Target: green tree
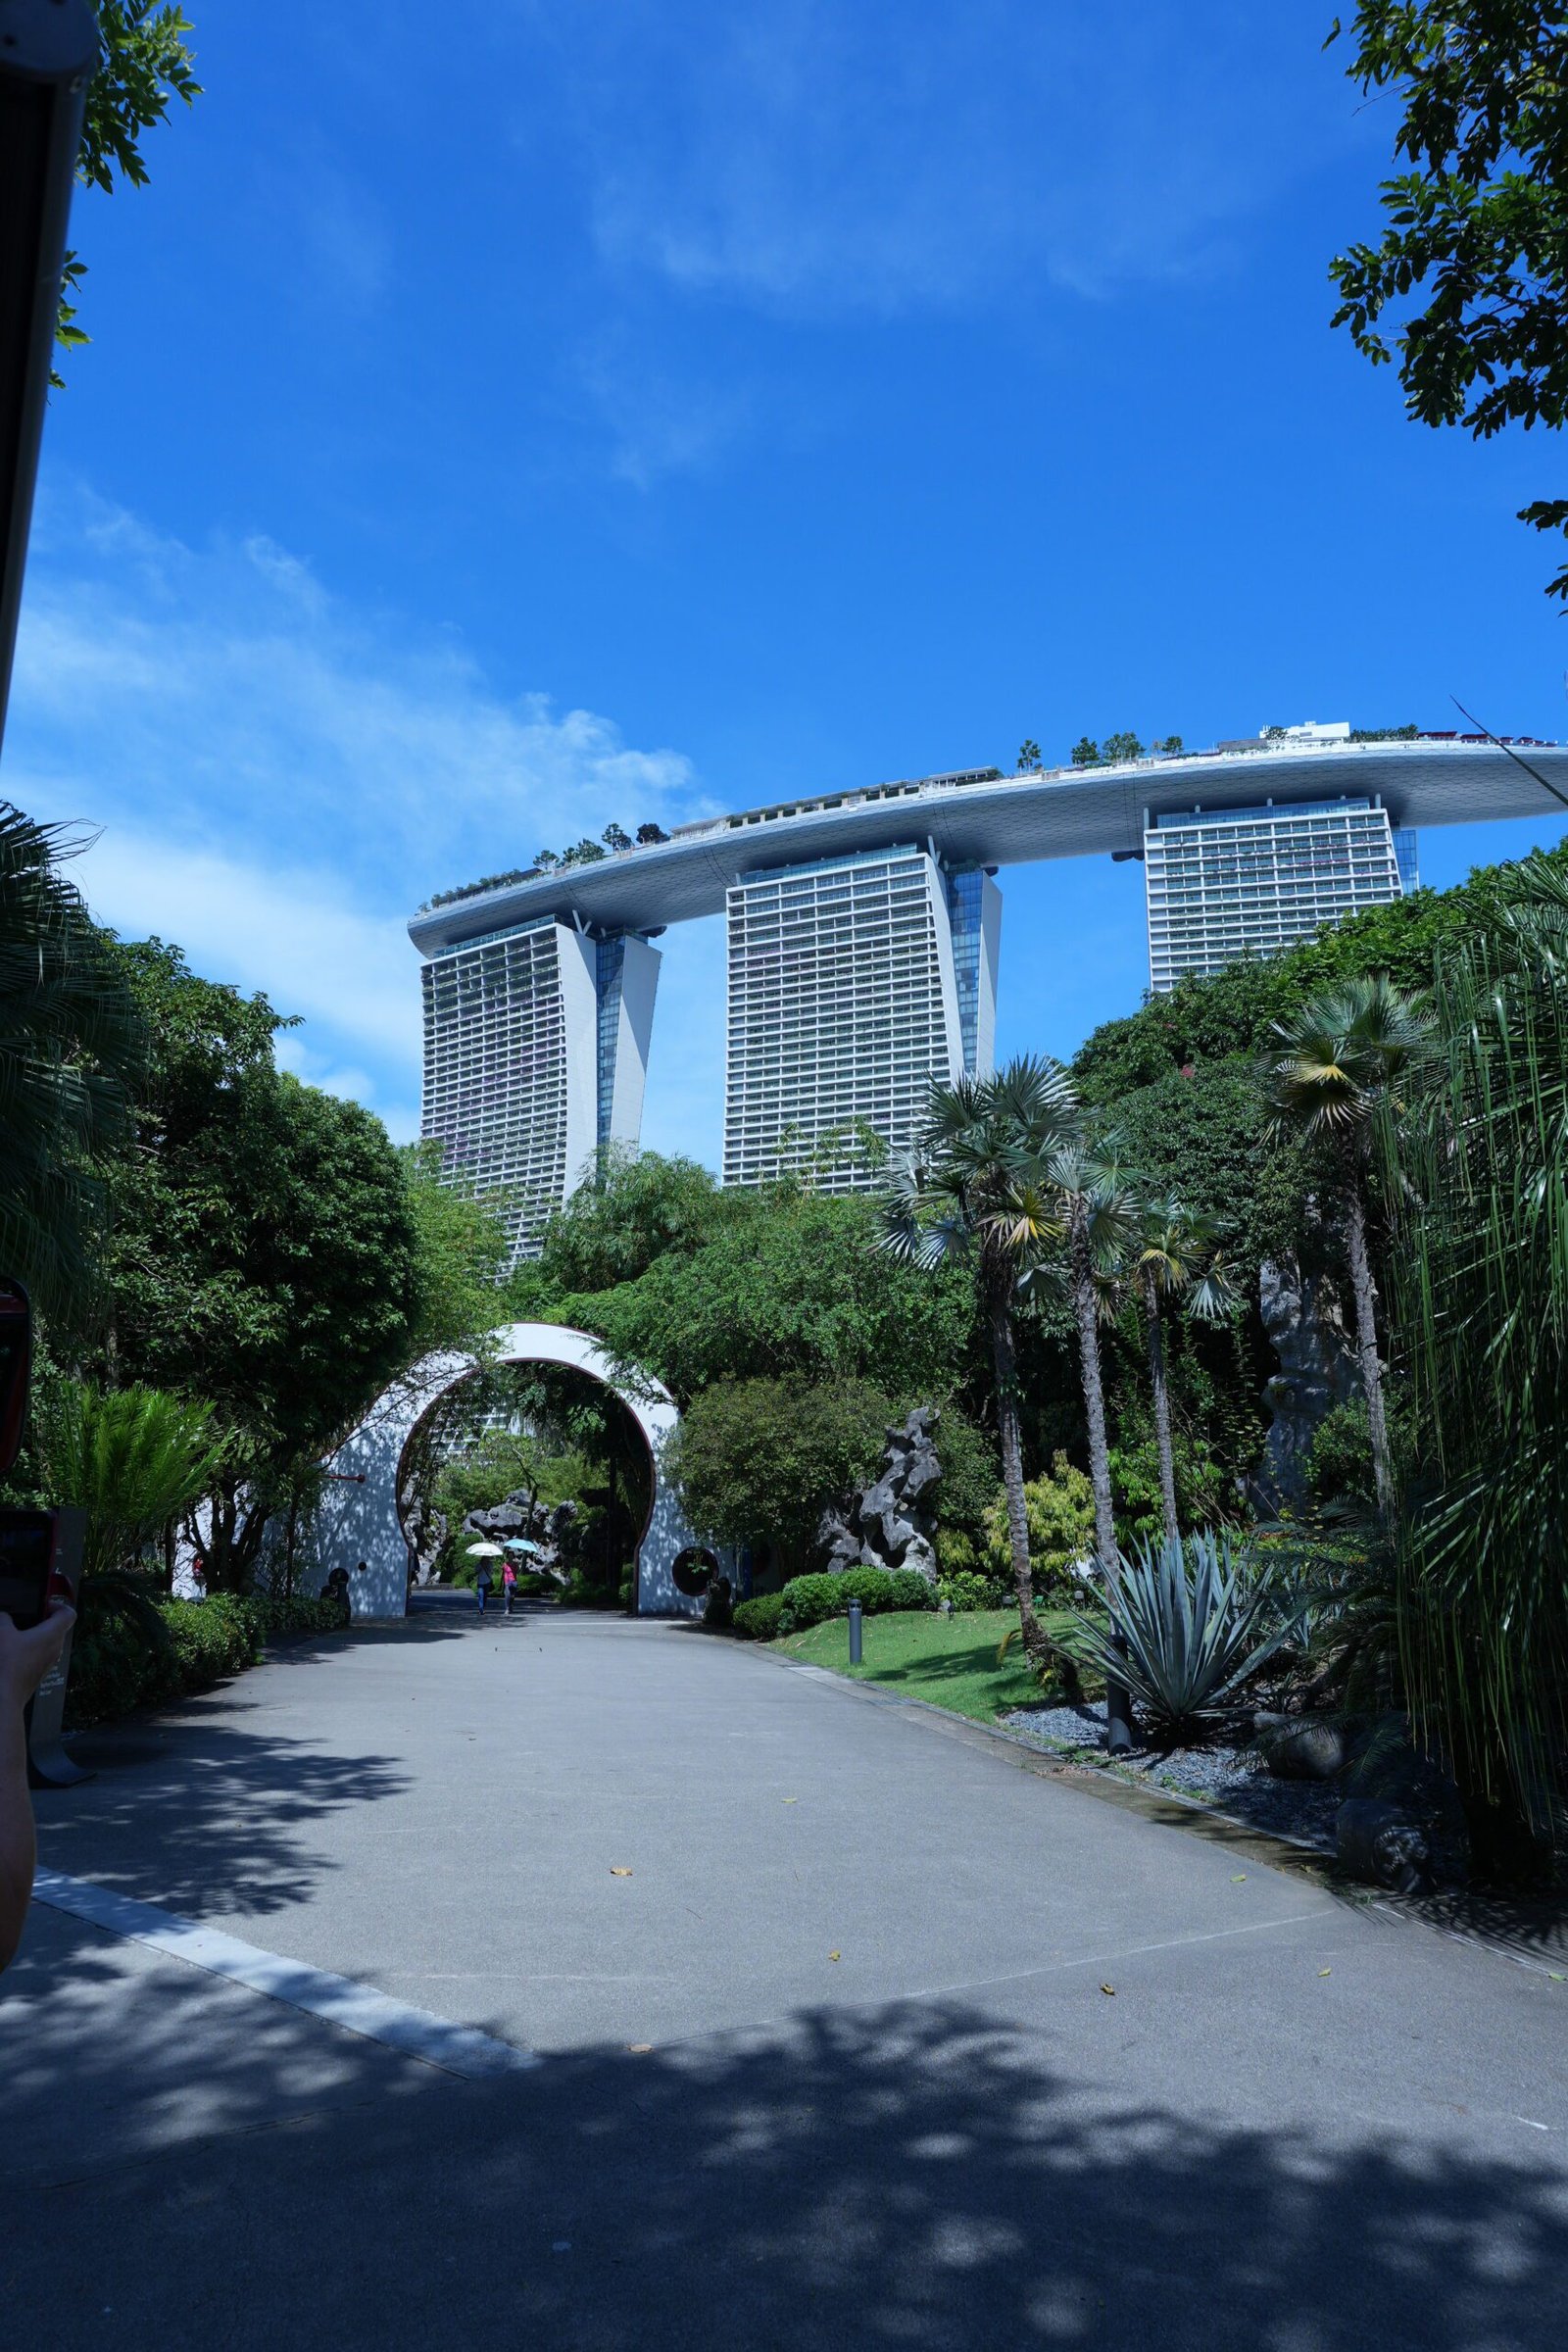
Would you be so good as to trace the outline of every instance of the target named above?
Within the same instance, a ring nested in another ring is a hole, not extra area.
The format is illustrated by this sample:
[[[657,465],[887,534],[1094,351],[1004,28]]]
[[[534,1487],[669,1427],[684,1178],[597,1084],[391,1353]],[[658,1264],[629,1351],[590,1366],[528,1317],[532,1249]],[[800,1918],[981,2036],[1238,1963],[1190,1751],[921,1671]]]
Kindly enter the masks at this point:
[[[1100,1339],[1100,1323],[1125,1266],[1139,1209],[1136,1193],[1117,1163],[1092,1152],[1080,1130],[1050,1154],[1041,1175],[1036,1230],[1060,1245],[1055,1265],[1038,1255],[1031,1272],[1059,1280],[1069,1300],[1077,1338],[1095,1512],[1096,1546],[1108,1591],[1113,1592],[1119,1564]],[[1113,1751],[1132,1745],[1130,1706],[1126,1690],[1113,1681],[1107,1683],[1108,1743]]]
[[[0,1269],[25,1283],[41,1310],[68,1324],[84,1314],[105,1210],[103,1160],[129,1133],[131,1091],[141,1080],[146,1049],[145,1029],[124,980],[61,864],[79,845],[59,827],[38,825],[9,804],[0,802]]]
[[[482,1348],[487,1333],[506,1316],[501,1287],[510,1246],[498,1206],[440,1182],[441,1146],[426,1142],[403,1148],[400,1156],[415,1232],[416,1290],[410,1345],[416,1354],[439,1348]]]
[[[936,1085],[910,1158],[892,1173],[883,1206],[882,1244],[896,1259],[932,1270],[953,1259],[972,1268],[979,1310],[988,1337],[1021,1630],[1029,1655],[1044,1662],[1052,1648],[1034,1611],[1024,1486],[1014,1313],[1020,1286],[1028,1284],[1054,1233],[1054,1206],[1042,1190],[1042,1170],[1076,1123],[1076,1102],[1065,1072],[1054,1062],[1023,1057],[994,1077]]]
[[[201,93],[188,41],[193,28],[178,7],[162,0],[96,0],[101,63],[88,88],[77,175],[82,183],[112,194],[118,178],[139,188],[149,177],[141,153],[141,134],[165,119],[172,97],[190,106]],[[76,307],[72,298],[79,289],[86,267],[74,251],[67,256],[56,341],[67,348],[84,345],[89,339],[75,323]]]
[[[845,1378],[870,1382],[903,1406],[946,1396],[962,1383],[973,1331],[973,1288],[958,1271],[932,1280],[915,1267],[895,1265],[876,1251],[877,1214],[867,1199],[815,1193],[791,1182],[717,1195],[712,1228],[696,1247],[671,1246],[634,1279],[592,1294],[554,1292],[549,1313],[603,1337],[616,1363],[634,1379],[641,1370],[658,1376],[683,1405],[715,1381],[760,1376],[819,1383]]]
[[[1418,1062],[1431,1034],[1430,1018],[1423,1005],[1379,977],[1354,980],[1309,999],[1293,1017],[1275,1024],[1276,1043],[1264,1075],[1267,1098],[1275,1127],[1318,1149],[1343,1225],[1354,1310],[1357,1362],[1367,1406],[1380,1511],[1391,1520],[1395,1502],[1376,1318],[1376,1291],[1369,1249],[1367,1181],[1374,1117]]]
[[[1071,764],[1075,766],[1095,765],[1101,762],[1102,756],[1100,745],[1086,736],[1081,738],[1073,745],[1070,756]]]
[[[1110,735],[1101,747],[1101,760],[1107,763],[1118,763],[1136,760],[1145,756],[1145,746],[1134,732],[1122,731]]]
[[[1015,764],[1017,773],[1033,772],[1042,769],[1044,763],[1041,748],[1033,738],[1024,741],[1019,748]]]
[[[600,1292],[637,1279],[664,1254],[690,1255],[712,1233],[721,1214],[715,1178],[698,1162],[611,1142],[597,1152],[591,1173],[548,1222],[543,1235],[539,1260],[542,1272],[564,1291]]]
[[[809,1384],[794,1380],[722,1381],[703,1393],[687,1409],[670,1451],[670,1466],[690,1524],[714,1541],[735,1544],[765,1542],[777,1551],[787,1575],[803,1572],[812,1564],[818,1527],[825,1505],[838,1494],[866,1483],[878,1465],[892,1406],[886,1395],[862,1382],[846,1380]]]
[[[1175,1196],[1165,1195],[1139,1202],[1129,1269],[1144,1320],[1158,1456],[1163,1526],[1167,1542],[1180,1540],[1164,1325],[1166,1311],[1177,1304],[1202,1321],[1225,1321],[1239,1304],[1239,1296],[1221,1252],[1219,1232],[1211,1219],[1191,1209]]]
[[[1568,23],[1551,0],[1362,0],[1351,23],[1348,74],[1367,95],[1393,90],[1400,110],[1393,149],[1400,170],[1381,186],[1388,225],[1377,243],[1357,242],[1330,265],[1341,302],[1333,318],[1374,365],[1396,360],[1408,414],[1430,426],[1464,424],[1476,438],[1490,438],[1511,423],[1560,427],[1568,417]],[[1534,501],[1519,516],[1544,530],[1568,527],[1568,498]],[[1568,563],[1549,591],[1568,598]],[[1384,329],[1389,317],[1398,322],[1391,346]]]
[[[295,1463],[327,1450],[421,1344],[419,1232],[405,1167],[377,1120],[360,1106],[317,1092],[274,1068],[271,1042],[285,1022],[263,997],[249,998],[192,975],[178,950],[154,941],[112,949],[151,1035],[151,1055],[137,1109],[135,1146],[110,1171],[113,1224],[104,1258],[110,1312],[102,1367],[112,1386],[139,1381],[211,1402],[225,1440],[222,1473],[215,1488],[207,1555],[213,1586],[244,1586],[253,1571],[273,1494]]]

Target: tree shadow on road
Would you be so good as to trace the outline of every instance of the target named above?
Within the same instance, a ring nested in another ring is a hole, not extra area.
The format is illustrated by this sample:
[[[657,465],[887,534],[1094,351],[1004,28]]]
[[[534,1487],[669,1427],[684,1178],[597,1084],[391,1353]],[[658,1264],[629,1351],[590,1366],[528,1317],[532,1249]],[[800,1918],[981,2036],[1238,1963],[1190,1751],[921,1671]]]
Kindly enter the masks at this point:
[[[1110,2094],[1062,2074],[1042,2043],[956,2003],[904,2003],[881,2009],[808,2013],[767,2032],[661,2053],[586,2052],[501,2083],[436,2086],[416,2099],[374,2094],[368,2046],[362,2089],[375,2113],[318,2107],[280,2131],[244,2135],[243,2062],[224,2136],[17,2206],[6,2258],[18,2308],[35,2307],[47,2281],[57,2352],[102,2340],[101,2307],[135,2318],[120,2344],[428,2347],[487,2342],[612,2352],[742,2346],[823,2352],[861,2346],[988,2352],[1118,2344],[1143,2352],[1535,2352],[1559,2345],[1568,2214],[1556,2150],[1500,2115],[1493,2127],[1435,2118],[1415,2138],[1361,2118],[1333,2129],[1302,2118],[1241,2128]],[[253,2114],[277,2113],[265,2058],[257,2060]],[[286,2253],[306,2216],[310,2259]]]
[[[72,1749],[83,1763],[101,1767],[99,1779],[71,1789],[37,1792],[41,1859],[52,1868],[196,1917],[233,1911],[270,1913],[304,1901],[328,1862],[311,1843],[312,1827],[340,1810],[396,1796],[411,1784],[401,1759],[375,1753],[351,1755],[316,1747],[308,1740],[266,1733],[211,1719],[233,1702],[217,1696],[161,1716],[147,1716],[75,1739]]]

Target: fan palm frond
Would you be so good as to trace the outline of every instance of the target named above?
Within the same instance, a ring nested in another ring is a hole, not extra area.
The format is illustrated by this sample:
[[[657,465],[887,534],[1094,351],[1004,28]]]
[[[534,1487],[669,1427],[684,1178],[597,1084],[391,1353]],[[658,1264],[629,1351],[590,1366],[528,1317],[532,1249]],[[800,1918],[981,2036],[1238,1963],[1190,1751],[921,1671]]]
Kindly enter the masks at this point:
[[[138,1014],[76,890],[61,875],[61,861],[86,845],[64,827],[38,824],[9,804],[0,802],[0,1262],[24,1281],[45,1311],[68,1316],[87,1287],[91,1240],[102,1214],[97,1159],[128,1136],[132,1089],[144,1065],[145,1036]]]

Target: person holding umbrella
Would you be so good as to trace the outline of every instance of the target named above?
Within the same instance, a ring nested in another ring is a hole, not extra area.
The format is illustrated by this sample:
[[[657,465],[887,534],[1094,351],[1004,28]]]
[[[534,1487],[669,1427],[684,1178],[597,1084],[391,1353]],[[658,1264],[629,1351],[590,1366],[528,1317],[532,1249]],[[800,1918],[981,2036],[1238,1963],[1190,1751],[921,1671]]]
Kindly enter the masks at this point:
[[[479,1612],[483,1615],[494,1581],[490,1560],[503,1556],[500,1545],[485,1541],[467,1545],[468,1555],[478,1557],[479,1565],[476,1581],[476,1591]]]

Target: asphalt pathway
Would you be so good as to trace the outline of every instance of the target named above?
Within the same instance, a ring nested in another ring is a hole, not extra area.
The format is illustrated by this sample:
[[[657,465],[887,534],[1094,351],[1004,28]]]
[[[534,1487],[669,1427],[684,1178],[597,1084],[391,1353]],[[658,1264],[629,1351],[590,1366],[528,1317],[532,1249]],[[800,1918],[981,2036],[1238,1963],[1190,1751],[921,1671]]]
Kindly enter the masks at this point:
[[[77,1743],[98,1778],[39,1800],[46,1893],[0,1995],[0,2313],[32,2315],[16,2340],[43,2348],[538,2345],[543,2348],[1139,2345],[1335,2352],[1365,2346],[1482,2352],[1562,2345],[1568,2305],[1568,1983],[1101,1800],[911,1709],[681,1628],[530,1612],[507,1621],[449,1604],[381,1634],[289,1650],[220,1693]]]

